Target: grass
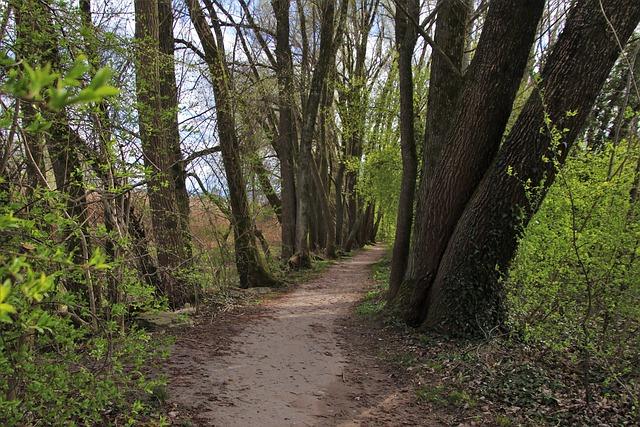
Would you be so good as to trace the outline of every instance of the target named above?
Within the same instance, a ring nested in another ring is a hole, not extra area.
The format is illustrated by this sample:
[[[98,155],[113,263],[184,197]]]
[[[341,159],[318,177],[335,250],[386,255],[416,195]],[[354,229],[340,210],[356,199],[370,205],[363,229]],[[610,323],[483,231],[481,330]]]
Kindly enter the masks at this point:
[[[390,268],[390,255],[388,252],[384,257],[373,266],[373,276],[375,284],[373,288],[366,293],[362,302],[356,307],[356,313],[363,316],[374,316],[380,314],[384,309],[386,302],[385,296],[388,286],[388,280]]]
[[[444,385],[430,386],[425,385],[417,389],[415,393],[418,400],[438,405],[447,405],[459,408],[472,408],[476,406],[477,402],[470,394],[463,390],[455,390],[448,391],[448,387],[444,386]]]

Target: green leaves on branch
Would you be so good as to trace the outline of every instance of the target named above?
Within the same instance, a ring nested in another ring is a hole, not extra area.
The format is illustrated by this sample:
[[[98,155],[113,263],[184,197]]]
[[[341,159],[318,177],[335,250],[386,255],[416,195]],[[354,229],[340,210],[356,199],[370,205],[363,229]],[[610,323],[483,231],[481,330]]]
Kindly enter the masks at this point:
[[[44,102],[49,109],[56,111],[68,106],[73,105],[102,102],[107,97],[119,95],[119,90],[113,86],[109,85],[113,73],[111,69],[107,67],[99,69],[88,84],[83,88],[83,80],[89,71],[90,66],[84,56],[79,56],[65,74],[52,70],[50,64],[32,66],[24,62],[15,62],[5,54],[0,61],[3,65],[7,65],[9,69],[7,82],[0,89],[1,93],[39,102]]]
[[[17,312],[14,306],[5,302],[11,292],[11,286],[8,278],[0,287],[0,322],[11,323],[12,320],[9,315]]]

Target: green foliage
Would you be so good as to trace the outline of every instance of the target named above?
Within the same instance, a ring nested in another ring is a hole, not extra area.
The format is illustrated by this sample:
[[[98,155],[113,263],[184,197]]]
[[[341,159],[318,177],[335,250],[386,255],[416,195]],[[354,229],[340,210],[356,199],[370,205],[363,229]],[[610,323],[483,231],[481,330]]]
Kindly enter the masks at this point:
[[[375,287],[367,292],[362,302],[357,306],[356,311],[359,315],[366,316],[374,316],[382,313],[386,303],[385,297],[388,286],[388,281],[390,265],[390,255],[388,252],[383,259],[374,265],[373,274],[375,283],[376,283]]]
[[[443,385],[426,385],[416,389],[416,396],[419,400],[441,406],[448,405],[459,408],[467,408],[476,406],[476,402],[465,390],[449,390]]]
[[[380,313],[384,307],[385,304],[384,301],[378,301],[366,300],[358,305],[356,311],[359,315],[366,316],[371,316]]]
[[[113,72],[108,68],[103,68],[97,71],[88,85],[82,87],[82,78],[91,69],[85,57],[79,56],[64,75],[52,71],[50,64],[32,67],[27,62],[16,63],[3,52],[4,57],[0,58],[0,62],[9,69],[7,78],[0,89],[2,93],[30,100],[44,102],[50,110],[60,110],[66,106],[100,101],[105,97],[118,95],[119,90],[108,84]]]
[[[1,183],[0,195],[0,309],[0,422],[4,425],[102,425],[109,422],[109,413],[130,414],[120,421],[130,425],[147,414],[153,390],[162,381],[149,379],[145,372],[152,343],[148,334],[132,326],[124,326],[131,310],[153,304],[148,287],[129,277],[121,259],[108,259],[101,250],[95,249],[80,263],[76,252],[69,249],[65,236],[91,238],[77,221],[65,211],[66,202],[64,193],[39,187],[27,195],[7,183]],[[55,110],[74,104],[97,102],[118,92],[108,84],[110,73],[108,69],[99,70],[89,84],[83,87],[81,81],[88,68],[82,58],[63,76],[52,71],[49,66],[31,67],[25,63],[17,64],[5,56],[1,59],[8,68],[8,76],[1,88],[2,94],[34,102],[39,108]],[[118,284],[122,297],[117,303],[103,297],[99,289],[109,289],[116,272],[122,280]],[[51,124],[41,118],[39,126],[46,129]],[[3,121],[4,128],[11,125]]]
[[[639,207],[637,202],[632,203],[630,194],[636,177],[639,151],[637,146],[624,142],[617,147],[610,146],[602,151],[576,149],[552,186],[540,209],[532,219],[521,242],[506,284],[510,311],[510,322],[526,341],[537,342],[559,351],[578,350],[579,358],[594,357],[605,368],[604,381],[618,381],[638,376],[636,360],[640,352],[640,338],[637,333],[640,322],[640,265],[638,261],[640,237]]]
[[[357,186],[357,191],[365,200],[374,201],[383,213],[383,223],[380,231],[381,237],[386,238],[392,236],[395,228],[396,216],[402,172],[402,163],[400,149],[399,132],[397,126],[398,96],[397,77],[397,70],[394,66],[390,72],[387,80],[375,95],[373,102],[374,107],[369,114],[370,127],[367,137],[369,144],[362,163],[356,162],[346,163],[350,170],[360,170]]]

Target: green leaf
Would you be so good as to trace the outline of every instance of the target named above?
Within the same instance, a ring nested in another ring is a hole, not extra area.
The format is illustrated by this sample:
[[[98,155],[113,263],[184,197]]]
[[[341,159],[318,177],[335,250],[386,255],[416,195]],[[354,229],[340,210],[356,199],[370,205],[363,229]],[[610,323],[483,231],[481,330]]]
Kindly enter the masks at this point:
[[[100,97],[102,98],[110,96],[115,96],[119,94],[120,90],[112,86],[107,85],[99,88],[95,90],[95,95]]]
[[[9,295],[11,291],[11,283],[9,279],[6,279],[4,283],[0,287],[0,303],[4,302]]]
[[[90,84],[88,88],[97,89],[105,85],[109,80],[113,74],[110,68],[104,67],[97,71]]]
[[[9,323],[14,323],[9,315],[9,314],[16,313],[16,311],[15,307],[9,304],[5,303],[0,303],[0,322]]]
[[[69,81],[68,85],[74,85],[73,81],[77,82],[85,73],[89,71],[90,68],[86,60],[86,56],[80,55],[74,62],[73,66],[68,72],[65,77],[65,84],[68,79]]]

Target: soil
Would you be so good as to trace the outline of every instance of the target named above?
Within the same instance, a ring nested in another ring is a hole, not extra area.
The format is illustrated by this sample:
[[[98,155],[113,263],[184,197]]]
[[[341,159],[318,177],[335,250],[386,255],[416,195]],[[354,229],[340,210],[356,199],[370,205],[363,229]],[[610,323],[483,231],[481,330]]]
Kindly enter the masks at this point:
[[[169,418],[174,425],[229,426],[325,426],[440,425],[441,421],[416,399],[414,390],[405,376],[380,357],[378,342],[382,345],[385,337],[376,336],[355,312],[356,305],[373,284],[370,267],[384,255],[384,248],[377,246],[357,253],[353,258],[335,263],[320,276],[296,287],[291,291],[261,303],[215,317],[201,317],[194,327],[181,331],[168,364],[169,385],[168,390]]]

